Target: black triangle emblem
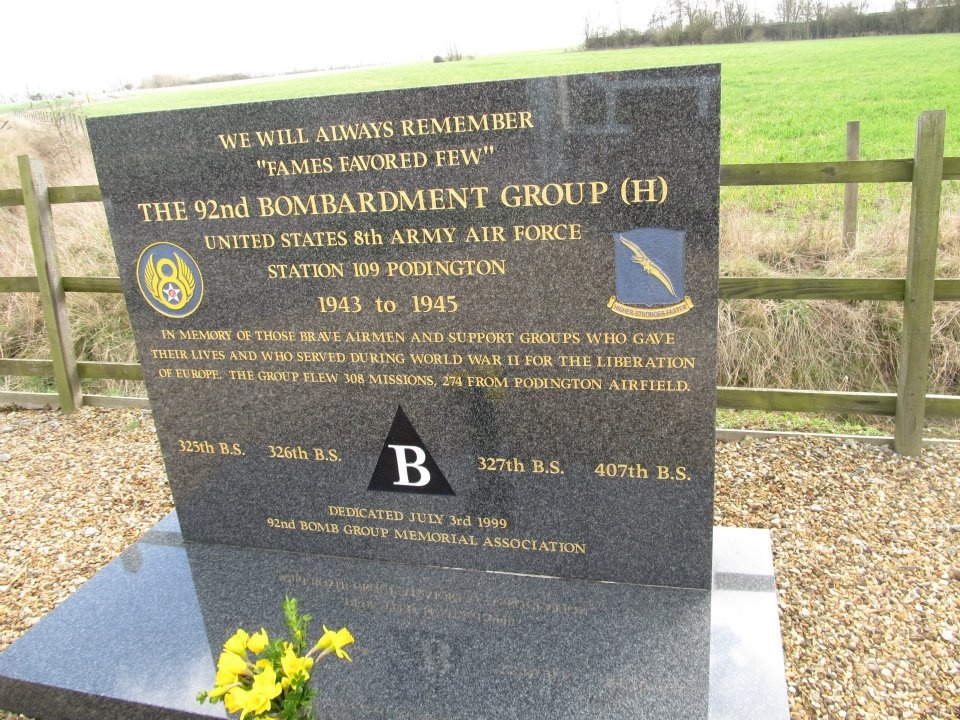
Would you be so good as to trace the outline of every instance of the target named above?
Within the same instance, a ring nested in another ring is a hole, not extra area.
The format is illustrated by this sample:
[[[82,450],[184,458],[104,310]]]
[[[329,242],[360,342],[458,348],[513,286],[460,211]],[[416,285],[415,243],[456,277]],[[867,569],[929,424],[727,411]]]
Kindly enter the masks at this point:
[[[439,495],[456,495],[400,406],[398,406],[393,422],[388,434],[367,490]]]

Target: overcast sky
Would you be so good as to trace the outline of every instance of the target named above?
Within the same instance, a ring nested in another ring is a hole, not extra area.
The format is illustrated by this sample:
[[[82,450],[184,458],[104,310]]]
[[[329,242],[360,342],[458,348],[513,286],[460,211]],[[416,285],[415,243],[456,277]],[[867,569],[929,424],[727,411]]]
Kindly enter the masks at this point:
[[[652,11],[665,1],[638,0],[352,0],[333,2],[326,0],[164,0],[150,3],[139,0],[48,0],[42,3],[13,0],[4,3],[0,47],[0,98],[31,92],[94,91],[139,82],[152,74],[204,75],[235,72],[260,74],[338,66],[428,60],[454,46],[464,55],[486,55],[511,51],[573,47],[582,42],[585,20],[593,26],[646,28]],[[750,6],[772,18],[777,0],[746,0]],[[872,9],[884,9],[894,1],[870,0]]]

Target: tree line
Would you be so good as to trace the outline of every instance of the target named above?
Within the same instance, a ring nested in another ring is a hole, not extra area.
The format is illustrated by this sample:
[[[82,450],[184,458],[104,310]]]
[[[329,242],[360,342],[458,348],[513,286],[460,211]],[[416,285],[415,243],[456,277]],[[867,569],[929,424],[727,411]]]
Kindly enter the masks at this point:
[[[667,0],[666,4],[656,8],[646,30],[621,27],[615,30],[604,27],[595,28],[586,23],[584,29],[584,48],[590,50],[655,45],[705,44],[779,40],[832,38],[853,36],[960,32],[960,0],[894,0],[892,9],[884,12],[866,12],[867,0],[849,0],[841,4],[820,0],[778,0],[774,19],[769,19],[758,13],[751,13],[746,0]]]

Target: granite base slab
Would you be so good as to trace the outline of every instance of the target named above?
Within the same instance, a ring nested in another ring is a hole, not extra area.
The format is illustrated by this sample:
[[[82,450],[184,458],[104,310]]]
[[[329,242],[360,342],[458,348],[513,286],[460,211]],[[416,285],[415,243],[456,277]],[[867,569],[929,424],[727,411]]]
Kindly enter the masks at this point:
[[[314,628],[349,626],[355,637],[352,662],[318,667],[315,674],[323,716],[366,718],[478,719],[483,718],[739,718],[788,719],[785,678],[768,532],[717,527],[714,538],[713,591],[656,587],[469,571],[182,542],[175,514],[171,514],[0,655],[0,708],[48,720],[226,717],[222,706],[197,705],[195,693],[214,684],[214,662],[223,642],[238,626],[281,633],[280,603],[284,595],[296,596],[315,619]]]

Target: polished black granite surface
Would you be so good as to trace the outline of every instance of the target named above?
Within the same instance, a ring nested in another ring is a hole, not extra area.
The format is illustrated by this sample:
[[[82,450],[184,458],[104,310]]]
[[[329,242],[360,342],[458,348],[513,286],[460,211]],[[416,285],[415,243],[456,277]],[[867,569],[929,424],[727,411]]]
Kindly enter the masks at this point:
[[[718,245],[720,71],[712,65],[514,80],[92,118],[89,133],[122,283],[183,536],[193,541],[435,565],[707,589],[711,583]]]
[[[280,602],[285,594],[296,596],[318,625],[348,626],[356,637],[352,663],[331,662],[315,671],[323,712],[332,717],[453,719],[498,718],[737,718],[741,720],[786,718],[786,687],[767,532],[718,528],[715,535],[715,571],[713,591],[651,587],[435,568],[182,542],[175,515],[170,515],[0,656],[0,708],[49,719],[223,717],[222,706],[197,705],[195,693],[213,685],[215,659],[225,639],[238,627],[281,631]]]

